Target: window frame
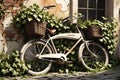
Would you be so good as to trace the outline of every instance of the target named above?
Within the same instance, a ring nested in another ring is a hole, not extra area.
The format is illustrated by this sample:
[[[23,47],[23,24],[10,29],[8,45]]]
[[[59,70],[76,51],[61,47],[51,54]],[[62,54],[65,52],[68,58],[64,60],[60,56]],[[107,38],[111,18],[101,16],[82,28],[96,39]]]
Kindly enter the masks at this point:
[[[101,11],[104,11],[104,15],[103,16],[105,16],[105,7],[104,8],[98,8],[98,0],[95,0],[96,2],[95,2],[96,3],[96,6],[94,8],[89,8],[89,0],[86,0],[87,3],[86,3],[86,7],[81,7],[79,6],[79,2],[78,2],[78,13],[79,13],[79,10],[86,10],[86,18],[88,20],[88,19],[91,19],[89,18],[89,10],[95,10],[95,16],[94,15],[95,19],[98,19],[98,11],[102,10]],[[78,0],[79,1],[79,0]],[[104,4],[105,4],[105,3]]]

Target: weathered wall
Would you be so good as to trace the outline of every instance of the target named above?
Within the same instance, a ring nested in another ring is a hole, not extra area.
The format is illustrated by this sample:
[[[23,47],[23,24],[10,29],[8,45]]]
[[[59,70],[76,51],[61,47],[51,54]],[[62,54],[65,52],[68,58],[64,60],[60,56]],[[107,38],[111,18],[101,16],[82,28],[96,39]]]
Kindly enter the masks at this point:
[[[116,55],[114,55],[120,59],[120,0],[113,0],[113,4],[114,2],[113,7],[113,17],[117,20],[118,24],[117,28],[116,29],[116,30],[118,34],[118,40],[117,38],[118,42],[117,44],[116,47],[117,45],[116,50]]]
[[[13,17],[20,8],[20,7],[22,4],[22,0],[4,0],[3,5],[3,7],[5,10],[4,9],[5,13],[3,16],[3,18],[1,18],[0,25],[1,23],[0,30],[0,52],[4,52],[3,51],[7,53],[10,53],[14,50],[19,50],[20,48],[21,45],[22,47],[22,41],[23,41],[22,37],[14,27],[13,28],[12,21]]]
[[[12,21],[13,17],[16,13],[17,12],[19,11],[22,5],[22,4],[26,6],[29,6],[35,3],[39,5],[42,9],[43,6],[52,5],[56,5],[56,7],[49,10],[50,13],[55,15],[55,16],[59,18],[68,16],[69,14],[69,0],[4,0],[3,7],[6,8],[4,17],[3,18],[2,20],[1,18],[0,25],[0,52],[12,53],[13,50],[20,50],[24,43],[23,38],[20,34],[19,30],[15,29],[14,26],[16,26],[12,24]]]
[[[44,6],[50,5],[54,5],[57,6],[51,9],[49,9],[49,11],[50,13],[55,15],[55,16],[59,18],[68,16],[69,14],[69,7],[70,9],[69,4],[70,3],[69,0],[26,0],[25,2],[24,0],[24,5],[27,6],[29,6],[35,3],[37,4],[42,8]]]
[[[120,10],[119,12],[120,8],[120,0],[114,0],[113,4],[114,2],[113,7],[113,17],[117,19],[118,23],[120,20]]]

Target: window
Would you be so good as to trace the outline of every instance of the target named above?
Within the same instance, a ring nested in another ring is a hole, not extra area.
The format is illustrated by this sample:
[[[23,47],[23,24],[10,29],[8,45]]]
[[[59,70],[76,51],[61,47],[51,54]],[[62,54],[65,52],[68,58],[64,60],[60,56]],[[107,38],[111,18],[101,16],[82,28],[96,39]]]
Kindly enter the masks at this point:
[[[91,19],[89,20],[96,19],[101,20],[103,15],[104,17],[105,15],[105,0],[78,0],[78,12],[83,14],[85,17],[85,19]]]

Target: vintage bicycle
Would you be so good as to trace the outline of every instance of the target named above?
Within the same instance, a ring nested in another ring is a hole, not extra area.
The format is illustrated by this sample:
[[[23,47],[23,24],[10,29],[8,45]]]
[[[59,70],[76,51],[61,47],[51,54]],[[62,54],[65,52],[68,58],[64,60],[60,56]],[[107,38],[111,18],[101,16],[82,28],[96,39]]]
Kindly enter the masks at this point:
[[[82,33],[78,27],[77,25],[76,28],[78,32],[76,33],[64,33],[58,34],[51,36],[50,37],[51,31],[50,29],[46,29],[48,38],[46,39],[42,38],[38,39],[34,39],[29,41],[22,47],[21,52],[21,60],[24,61],[25,65],[27,68],[28,73],[32,74],[33,75],[38,75],[47,73],[51,68],[53,62],[56,62],[60,64],[63,64],[67,62],[67,58],[70,53],[75,49],[77,45],[79,45],[78,56],[78,62],[81,62],[86,69],[90,70],[94,70],[98,68],[101,70],[105,68],[106,68],[107,64],[108,66],[109,58],[107,52],[102,46],[97,43],[94,42],[89,40],[85,40]],[[56,40],[57,39],[63,39],[74,40],[75,42],[75,43],[69,50],[65,50],[65,53],[59,53],[57,50],[54,40]],[[69,18],[66,18],[62,21],[64,21],[71,17],[67,17]],[[74,17],[74,19],[79,19],[75,17]]]

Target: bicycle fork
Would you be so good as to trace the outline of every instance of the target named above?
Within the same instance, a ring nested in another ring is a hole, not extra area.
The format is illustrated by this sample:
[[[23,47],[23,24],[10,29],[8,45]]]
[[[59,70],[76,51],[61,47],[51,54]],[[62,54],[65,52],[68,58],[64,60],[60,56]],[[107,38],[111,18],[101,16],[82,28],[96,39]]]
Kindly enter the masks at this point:
[[[97,58],[97,55],[96,55],[90,50],[88,46],[88,42],[84,42],[87,49],[90,53],[90,54],[96,58]]]

